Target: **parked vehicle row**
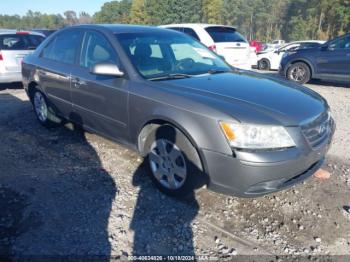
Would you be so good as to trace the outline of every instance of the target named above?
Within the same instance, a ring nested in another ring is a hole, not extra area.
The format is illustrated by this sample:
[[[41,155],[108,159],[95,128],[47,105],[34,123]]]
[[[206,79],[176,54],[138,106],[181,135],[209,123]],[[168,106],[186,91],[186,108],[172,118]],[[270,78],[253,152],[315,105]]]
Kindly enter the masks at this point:
[[[310,40],[308,41],[296,41],[285,45],[277,49],[263,51],[259,52],[257,56],[258,58],[258,69],[263,70],[278,70],[279,68],[282,57],[286,55],[290,52],[295,51],[299,49],[305,49],[310,48],[317,47],[324,43],[326,41],[316,41]]]
[[[61,119],[66,119],[90,131],[130,146],[147,159],[150,168],[149,175],[158,188],[169,195],[183,197],[205,183],[213,190],[227,194],[248,197],[255,197],[287,188],[309,177],[321,166],[332,139],[335,126],[326,101],[319,95],[302,86],[268,78],[256,73],[234,69],[217,54],[208,49],[193,38],[174,30],[152,27],[120,25],[84,25],[64,29],[50,36],[31,54],[24,58],[22,70],[24,87],[29,97],[38,120],[43,126],[53,126]],[[246,51],[235,47],[250,45],[231,27],[204,26],[203,30],[213,39],[217,49],[229,57],[228,49]]]
[[[302,84],[306,83],[312,79],[337,80],[346,81],[350,81],[350,34],[346,34],[336,38],[316,47],[307,49],[300,49],[293,51],[287,53],[289,54],[282,58],[279,69],[280,74],[288,79]]]

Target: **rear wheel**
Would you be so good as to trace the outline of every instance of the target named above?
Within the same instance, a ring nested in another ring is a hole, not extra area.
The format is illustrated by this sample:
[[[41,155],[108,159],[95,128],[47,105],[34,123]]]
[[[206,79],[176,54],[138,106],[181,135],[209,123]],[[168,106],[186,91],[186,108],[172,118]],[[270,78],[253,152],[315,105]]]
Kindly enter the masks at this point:
[[[288,68],[287,72],[287,76],[288,80],[291,80],[297,82],[301,84],[304,84],[310,81],[311,77],[311,73],[309,67],[305,63],[301,62],[296,62],[298,63],[293,64]]]
[[[50,118],[50,110],[48,106],[47,100],[44,94],[40,91],[36,89],[35,89],[32,94],[32,101],[35,114],[40,124],[46,127],[51,127],[55,124]]]
[[[270,70],[270,63],[268,59],[261,59],[258,63],[258,69],[261,70],[266,70],[266,71]]]
[[[148,150],[148,159],[150,170],[151,179],[160,190],[168,195],[178,197],[185,197],[190,195],[198,186],[203,185],[201,179],[202,167],[198,153],[191,143],[181,131],[169,125],[165,125],[151,131],[146,140],[145,146]]]

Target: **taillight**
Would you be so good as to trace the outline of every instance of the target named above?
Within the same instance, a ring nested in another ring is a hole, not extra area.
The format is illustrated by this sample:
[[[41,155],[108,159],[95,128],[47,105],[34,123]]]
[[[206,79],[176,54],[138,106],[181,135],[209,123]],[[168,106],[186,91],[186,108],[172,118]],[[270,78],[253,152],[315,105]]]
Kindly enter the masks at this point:
[[[27,35],[30,33],[28,32],[23,31],[19,31],[15,33],[18,35]]]
[[[1,51],[0,54],[0,61],[3,61],[3,57]]]
[[[208,47],[211,51],[216,52],[217,52],[216,45],[212,45]]]

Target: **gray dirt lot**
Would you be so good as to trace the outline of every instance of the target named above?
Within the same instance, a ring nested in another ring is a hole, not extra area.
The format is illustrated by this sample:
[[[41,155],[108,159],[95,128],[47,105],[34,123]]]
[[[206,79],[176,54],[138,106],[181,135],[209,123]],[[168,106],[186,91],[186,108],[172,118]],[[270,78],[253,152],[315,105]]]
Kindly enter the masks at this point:
[[[47,130],[38,124],[23,90],[15,86],[0,86],[0,255],[110,255],[123,258],[131,254],[153,255],[158,254],[171,255],[210,255],[216,258],[228,258],[237,255],[350,255],[350,214],[345,211],[344,206],[350,205],[350,157],[349,153],[350,139],[350,88],[342,85],[322,83],[312,83],[309,87],[323,95],[328,101],[337,124],[334,142],[324,166],[332,175],[329,180],[323,181],[313,178],[288,190],[256,199],[241,199],[212,193],[203,188],[187,201],[174,200],[159,193],[152,185],[147,176],[147,168],[136,153],[93,134],[84,133],[69,126]],[[269,258],[264,256],[254,258]]]

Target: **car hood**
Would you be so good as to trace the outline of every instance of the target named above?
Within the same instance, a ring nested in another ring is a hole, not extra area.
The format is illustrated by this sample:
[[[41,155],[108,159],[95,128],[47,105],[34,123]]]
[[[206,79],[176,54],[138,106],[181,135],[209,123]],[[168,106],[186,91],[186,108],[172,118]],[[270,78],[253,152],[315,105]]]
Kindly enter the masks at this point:
[[[264,76],[260,74],[251,72],[241,72],[239,73],[226,73],[202,76],[176,80],[163,81],[178,92],[184,92],[188,95],[192,95],[192,99],[199,98],[210,106],[220,110],[228,110],[227,113],[239,121],[244,122],[262,122],[258,119],[254,119],[254,115],[258,118],[263,115],[278,122],[286,126],[296,126],[308,121],[324,112],[328,106],[326,101],[319,95],[315,92],[307,88],[293,83]],[[246,112],[246,114],[242,114],[238,111]]]

